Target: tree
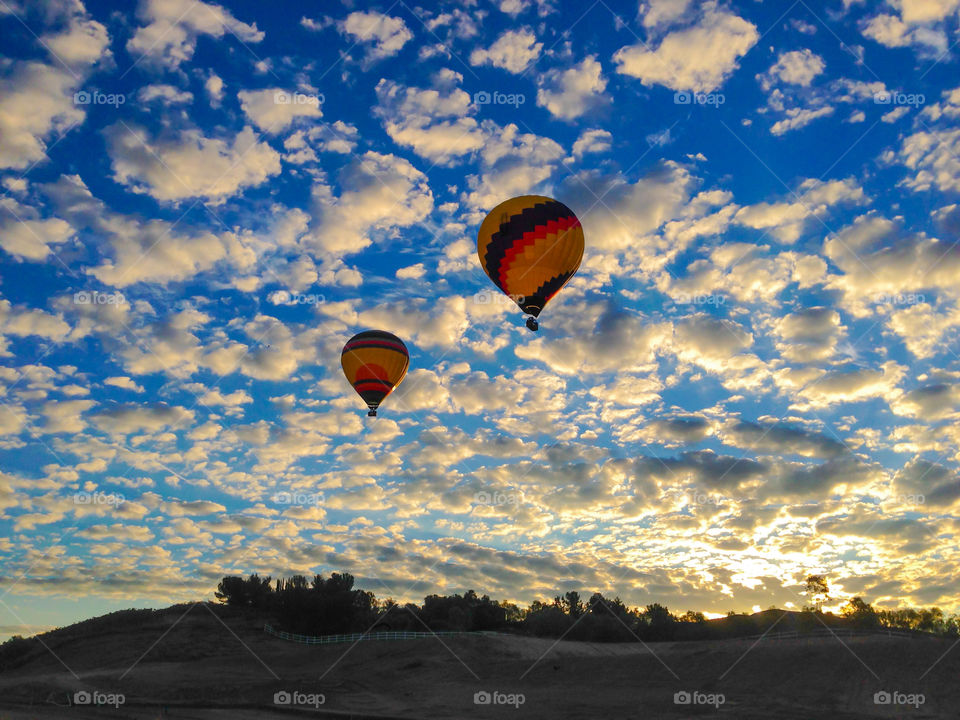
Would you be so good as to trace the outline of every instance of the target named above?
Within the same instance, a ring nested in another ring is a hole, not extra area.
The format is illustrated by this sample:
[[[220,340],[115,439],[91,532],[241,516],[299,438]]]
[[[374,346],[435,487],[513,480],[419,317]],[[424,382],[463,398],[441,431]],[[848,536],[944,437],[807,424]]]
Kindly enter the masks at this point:
[[[822,612],[822,606],[829,598],[829,588],[825,577],[821,575],[810,575],[806,578],[804,587],[807,594],[813,601],[817,613]]]
[[[857,596],[850,599],[842,609],[842,615],[860,627],[874,627],[878,625],[879,621],[877,613],[872,606],[864,601],[861,597]]]

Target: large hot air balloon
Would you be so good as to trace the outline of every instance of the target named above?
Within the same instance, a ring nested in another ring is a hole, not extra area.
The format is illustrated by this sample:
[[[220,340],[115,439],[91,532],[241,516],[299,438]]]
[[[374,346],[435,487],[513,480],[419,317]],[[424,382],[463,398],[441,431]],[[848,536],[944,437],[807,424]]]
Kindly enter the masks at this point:
[[[369,330],[357,334],[348,341],[342,350],[341,363],[345,376],[368,406],[368,416],[376,416],[378,407],[384,398],[398,386],[406,374],[409,364],[409,353],[403,342],[396,336],[389,332],[378,330]]]
[[[529,329],[536,331],[538,326],[537,318],[548,301],[568,282],[580,265],[584,248],[584,239],[580,222],[574,213],[562,203],[547,197],[530,195],[513,198],[498,205],[484,219],[478,234],[478,254],[482,268],[498,288],[513,299],[529,317],[526,324]]]

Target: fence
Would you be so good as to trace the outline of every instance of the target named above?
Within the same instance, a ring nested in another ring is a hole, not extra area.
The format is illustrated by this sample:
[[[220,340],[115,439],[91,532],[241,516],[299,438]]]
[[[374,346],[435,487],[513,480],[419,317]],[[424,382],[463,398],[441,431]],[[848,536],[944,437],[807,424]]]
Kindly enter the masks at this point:
[[[359,633],[319,636],[300,635],[277,630],[268,624],[263,627],[266,633],[285,640],[306,644],[327,644],[351,642],[370,640],[406,640],[436,637],[447,637],[477,635],[496,635],[500,633],[482,631],[478,632],[443,631],[432,632],[412,631],[386,631],[371,633]]]
[[[795,631],[773,632],[749,636],[744,636],[737,639],[797,639],[823,637],[847,637],[880,636],[918,638],[923,637],[942,637],[935,634],[919,631],[910,631],[881,628],[877,629],[827,628],[820,628],[815,630],[805,631]]]

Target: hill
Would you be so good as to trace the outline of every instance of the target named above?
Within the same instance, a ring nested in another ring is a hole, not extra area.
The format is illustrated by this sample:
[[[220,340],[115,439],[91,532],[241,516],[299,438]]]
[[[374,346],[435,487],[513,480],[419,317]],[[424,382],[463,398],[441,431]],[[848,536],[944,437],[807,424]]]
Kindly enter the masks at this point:
[[[949,653],[954,641],[931,637],[890,637],[879,635],[774,639],[793,620],[779,613],[780,624],[765,638],[652,643],[587,643],[499,634],[303,646],[266,635],[257,615],[200,602],[156,611],[123,611],[41,635],[41,651],[32,648],[0,673],[0,720],[63,718],[175,718],[199,720],[295,717],[307,713],[314,717],[388,718],[449,718],[511,716],[530,718],[688,718],[717,712],[738,718],[798,718],[956,717],[960,690],[952,681],[960,670],[960,653]],[[924,695],[919,708],[874,704],[874,693],[884,691]],[[120,707],[64,706],[77,691],[100,692],[99,700],[125,698]],[[274,704],[276,694],[285,692],[311,704],[294,707]],[[716,704],[676,704],[674,695],[685,691]],[[514,704],[475,704],[475,695],[487,691],[492,699]]]

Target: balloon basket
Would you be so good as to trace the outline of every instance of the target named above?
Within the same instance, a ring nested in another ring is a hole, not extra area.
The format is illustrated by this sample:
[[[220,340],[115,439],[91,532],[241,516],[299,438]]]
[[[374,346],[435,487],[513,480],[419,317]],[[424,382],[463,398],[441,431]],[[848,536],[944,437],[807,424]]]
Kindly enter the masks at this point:
[[[533,317],[527,317],[526,324],[527,328],[534,332],[538,331],[539,327],[538,321]]]

